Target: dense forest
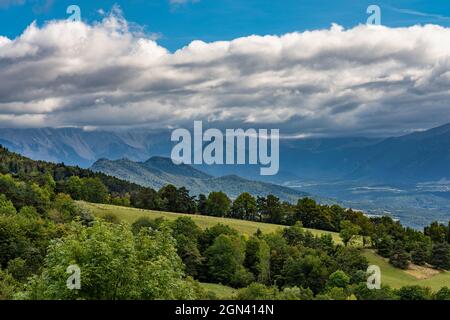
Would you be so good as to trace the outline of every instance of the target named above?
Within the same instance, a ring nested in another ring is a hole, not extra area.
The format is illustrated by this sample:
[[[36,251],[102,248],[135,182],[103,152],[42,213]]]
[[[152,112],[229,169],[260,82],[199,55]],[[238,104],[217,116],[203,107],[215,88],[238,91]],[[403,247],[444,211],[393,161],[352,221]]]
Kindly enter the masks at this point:
[[[421,232],[403,226],[389,217],[370,218],[359,212],[337,206],[320,205],[310,198],[299,199],[295,204],[283,202],[273,195],[256,198],[245,192],[233,200],[220,191],[194,197],[189,194],[189,190],[169,185],[157,191],[101,174],[76,167],[31,160],[2,148],[0,152],[0,299],[215,299],[214,294],[205,290],[199,283],[220,283],[238,289],[235,299],[335,300],[360,299],[418,300],[425,299],[450,299],[450,289],[445,287],[436,292],[415,285],[395,289],[385,286],[378,290],[369,290],[366,285],[368,261],[361,253],[361,248],[373,248],[397,268],[407,268],[410,262],[443,270],[450,270],[450,225],[433,222]],[[182,213],[217,216],[285,225],[284,229],[271,234],[256,233],[250,236],[241,235],[236,230],[220,224],[202,231],[188,216],[172,220],[142,218],[130,225],[120,222],[113,216],[97,219],[87,210],[77,204],[76,200]],[[71,264],[79,266],[82,273],[82,287],[78,290],[69,290],[66,282],[69,275],[66,271]],[[343,244],[335,243],[330,235],[315,236],[304,228],[310,228],[338,232]]]

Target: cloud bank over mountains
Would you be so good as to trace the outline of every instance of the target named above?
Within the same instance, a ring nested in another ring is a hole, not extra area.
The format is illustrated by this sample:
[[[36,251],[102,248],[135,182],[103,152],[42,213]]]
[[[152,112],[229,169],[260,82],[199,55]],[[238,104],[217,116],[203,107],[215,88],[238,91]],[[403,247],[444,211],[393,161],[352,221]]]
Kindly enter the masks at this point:
[[[210,121],[211,126],[282,128],[282,134],[345,135],[384,135],[401,134],[410,129],[425,129],[450,121],[450,28],[433,25],[394,28],[361,25],[347,30],[334,24],[330,29],[291,33],[279,36],[249,36],[227,41],[208,43],[197,41],[173,53],[158,45],[154,38],[132,30],[126,20],[119,14],[113,14],[93,25],[77,22],[53,21],[40,28],[34,22],[16,40],[0,36],[0,127],[51,127],[72,126],[94,128],[123,128],[140,126],[163,128],[192,125],[194,120]]]

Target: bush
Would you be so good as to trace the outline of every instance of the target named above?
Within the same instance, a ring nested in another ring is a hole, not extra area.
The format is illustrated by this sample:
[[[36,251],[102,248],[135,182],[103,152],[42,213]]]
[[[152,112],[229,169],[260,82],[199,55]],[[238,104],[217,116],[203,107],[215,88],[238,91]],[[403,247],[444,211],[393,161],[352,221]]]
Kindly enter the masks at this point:
[[[431,298],[431,292],[429,288],[419,286],[415,285],[417,286],[405,286],[400,289],[399,289],[397,293],[401,301],[402,300],[430,300]]]
[[[14,279],[12,275],[6,271],[3,271],[0,267],[0,300],[12,300],[14,297],[14,295],[18,288],[18,282]]]
[[[239,290],[237,296],[237,300],[277,300],[279,297],[279,290],[275,287],[268,287],[262,284],[258,283],[252,283],[248,287]]]
[[[132,230],[133,234],[137,235],[141,230],[141,229],[145,229],[158,230],[163,222],[165,221],[164,218],[160,218],[152,219],[146,217],[142,217],[138,219],[132,224]]]
[[[232,276],[231,283],[230,283],[233,287],[238,288],[246,287],[247,286],[255,280],[255,278],[253,274],[245,269],[246,268],[242,267]]]
[[[437,300],[450,300],[450,289],[447,287],[443,287],[435,294],[434,299]]]
[[[280,300],[313,300],[314,296],[313,292],[309,289],[306,289],[297,287],[293,287],[291,288],[287,287],[279,294]]]
[[[327,287],[331,288],[335,287],[344,289],[349,285],[350,281],[350,277],[344,272],[340,270],[337,271],[331,274],[327,282]]]
[[[102,218],[105,222],[116,224],[118,224],[120,223],[120,219],[114,214],[110,213],[107,213],[103,215]]]

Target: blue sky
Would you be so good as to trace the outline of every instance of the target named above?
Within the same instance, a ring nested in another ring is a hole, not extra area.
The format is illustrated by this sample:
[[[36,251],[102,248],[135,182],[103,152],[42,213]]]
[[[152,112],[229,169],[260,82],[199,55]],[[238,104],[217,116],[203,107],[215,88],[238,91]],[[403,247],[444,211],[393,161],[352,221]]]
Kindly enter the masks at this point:
[[[365,22],[367,18],[366,9],[370,4],[380,5],[382,12],[382,25],[393,27],[430,23],[450,26],[450,1],[436,0],[394,1],[316,0],[205,0],[187,0],[182,4],[171,4],[169,0],[105,0],[99,1],[83,0],[0,0],[0,34],[12,38],[21,34],[25,27],[35,20],[41,25],[46,21],[67,18],[66,8],[73,3],[81,7],[83,20],[90,23],[102,18],[97,10],[102,9],[107,13],[116,3],[122,8],[125,18],[129,21],[145,27],[145,32],[160,34],[159,44],[173,51],[182,47],[196,39],[208,42],[219,40],[228,40],[253,34],[261,35],[272,34],[280,35],[288,32],[327,28],[334,22],[346,27],[351,27]]]
[[[450,122],[449,104],[450,94],[450,1],[412,1],[288,0],[284,1],[248,0],[129,0],[125,1],[45,0],[0,0],[0,127],[55,127],[114,128],[143,127],[160,128],[187,127],[199,119],[219,128],[259,127],[264,128],[283,128],[283,134],[295,136],[389,136],[427,129]],[[366,26],[368,5],[381,6],[383,27]],[[68,23],[66,10],[71,4],[81,7],[82,23]]]

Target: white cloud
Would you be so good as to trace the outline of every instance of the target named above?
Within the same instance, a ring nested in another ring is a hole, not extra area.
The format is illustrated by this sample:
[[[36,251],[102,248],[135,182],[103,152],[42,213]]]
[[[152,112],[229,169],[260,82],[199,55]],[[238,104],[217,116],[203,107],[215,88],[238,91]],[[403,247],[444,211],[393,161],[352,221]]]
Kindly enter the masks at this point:
[[[264,126],[281,129],[283,134],[390,134],[416,128],[426,128],[450,121],[450,29],[434,25],[397,28],[359,26],[348,30],[335,26],[329,29],[287,34],[280,36],[250,36],[228,41],[208,43],[196,41],[172,54],[148,36],[130,31],[126,20],[116,16],[108,16],[103,22],[93,25],[55,21],[41,28],[32,23],[15,41],[0,36],[0,126],[31,126],[128,127],[144,125],[154,128],[191,124],[193,120],[206,120],[220,122],[217,126]]]

